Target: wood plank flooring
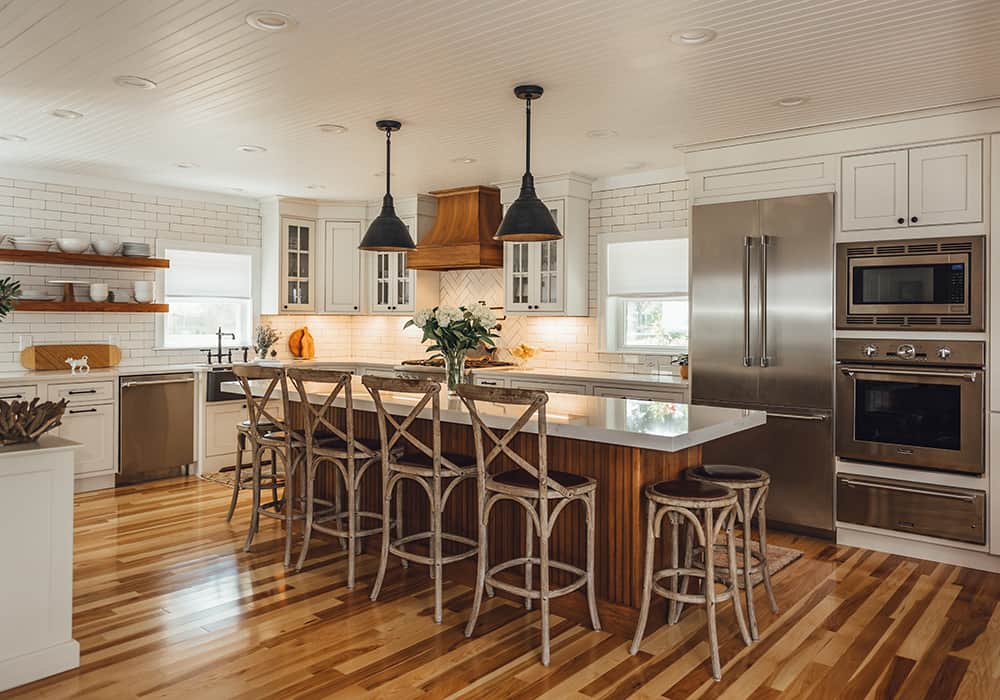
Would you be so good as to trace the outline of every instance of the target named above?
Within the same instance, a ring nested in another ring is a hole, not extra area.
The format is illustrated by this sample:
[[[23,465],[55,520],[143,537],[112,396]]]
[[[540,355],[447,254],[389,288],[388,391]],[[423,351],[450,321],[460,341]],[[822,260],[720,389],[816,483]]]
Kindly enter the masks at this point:
[[[253,553],[242,553],[249,498],[245,498],[231,525],[223,520],[230,492],[216,484],[190,478],[77,496],[74,633],[82,648],[82,668],[2,694],[1,698],[654,698],[933,698],[1000,698],[1000,576],[774,533],[773,542],[805,550],[805,556],[774,577],[775,592],[783,611],[775,617],[761,597],[757,599],[761,639],[748,649],[739,639],[728,605],[719,612],[723,680],[711,681],[702,612],[688,609],[677,626],[661,626],[656,615],[638,656],[628,656],[628,639],[554,617],[552,663],[548,669],[538,663],[538,617],[508,599],[487,600],[476,636],[468,640],[462,634],[472,595],[462,584],[447,583],[444,624],[432,623],[433,589],[425,568],[393,566],[379,603],[367,600],[376,559],[361,556],[357,589],[345,589],[345,554],[337,543],[318,539],[302,573],[286,572],[281,565],[281,536],[277,522],[265,521]]]

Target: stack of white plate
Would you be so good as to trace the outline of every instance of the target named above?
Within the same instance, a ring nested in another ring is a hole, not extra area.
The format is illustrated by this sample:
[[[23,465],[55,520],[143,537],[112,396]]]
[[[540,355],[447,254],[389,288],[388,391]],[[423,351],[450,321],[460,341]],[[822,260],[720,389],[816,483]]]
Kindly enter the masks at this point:
[[[40,252],[47,251],[52,246],[54,241],[51,239],[40,239],[25,237],[12,237],[11,240],[16,249]]]
[[[124,242],[122,251],[124,256],[133,257],[151,257],[151,249],[149,243],[139,242]]]
[[[20,299],[30,301],[51,301],[56,299],[56,297],[49,293],[44,291],[30,290],[22,290],[21,292]]]

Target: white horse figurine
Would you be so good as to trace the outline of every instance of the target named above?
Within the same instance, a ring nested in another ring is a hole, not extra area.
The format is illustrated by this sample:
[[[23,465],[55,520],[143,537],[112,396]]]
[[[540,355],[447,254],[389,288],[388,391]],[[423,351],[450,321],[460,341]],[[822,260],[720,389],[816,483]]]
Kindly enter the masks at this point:
[[[85,355],[78,359],[68,358],[64,361],[71,367],[71,374],[75,375],[79,373],[82,374],[88,374],[90,370],[88,362],[88,356]]]

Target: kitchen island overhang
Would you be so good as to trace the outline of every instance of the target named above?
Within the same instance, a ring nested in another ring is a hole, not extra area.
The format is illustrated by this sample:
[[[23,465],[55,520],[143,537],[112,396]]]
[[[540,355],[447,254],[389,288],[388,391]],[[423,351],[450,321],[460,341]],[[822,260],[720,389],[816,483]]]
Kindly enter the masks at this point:
[[[682,477],[685,469],[701,465],[703,444],[766,424],[766,412],[718,407],[552,393],[547,404],[549,469],[590,476],[598,482],[595,585],[603,618],[610,629],[631,635],[640,600],[645,528],[644,487],[652,482]],[[525,515],[514,504],[500,504],[491,519],[490,561],[495,563],[522,555],[525,543]],[[585,520],[582,506],[574,504],[561,513],[549,541],[553,558],[578,566],[585,561]],[[441,435],[443,452],[475,455],[470,416],[458,397],[449,397],[442,386],[441,401]],[[450,498],[442,520],[445,531],[475,538],[479,530],[474,480],[458,486]],[[358,377],[351,382],[356,436],[379,439],[374,402]],[[405,532],[426,530],[429,518],[426,494],[410,483],[404,491]],[[359,498],[363,510],[381,511],[381,470],[371,468],[360,485]],[[517,408],[480,403],[484,420],[491,428],[506,429],[516,421]],[[513,449],[533,463],[537,461],[537,423],[531,420],[512,442]],[[588,617],[584,596],[574,594],[558,600],[553,611],[584,622]],[[417,402],[409,396],[383,392],[383,403],[391,413],[407,415]],[[446,579],[471,584],[476,576],[472,560],[446,567]],[[294,428],[303,425],[304,417],[298,394],[289,386],[289,422]],[[430,407],[414,423],[413,432],[429,444],[431,431]],[[317,496],[333,497],[332,470],[324,470],[316,481]],[[309,403],[323,404],[328,396],[321,386],[306,384]],[[343,397],[338,397],[331,410],[333,419],[343,424]],[[263,394],[267,381],[250,382],[254,394]],[[366,552],[377,552],[379,544],[376,538],[365,543]],[[498,470],[517,468],[504,457],[498,462]],[[223,387],[229,391],[241,391],[235,382]],[[403,570],[391,564],[390,572],[399,576]],[[557,584],[561,574],[554,571],[552,580]],[[278,389],[272,396],[282,399]],[[657,553],[658,563],[665,550]]]

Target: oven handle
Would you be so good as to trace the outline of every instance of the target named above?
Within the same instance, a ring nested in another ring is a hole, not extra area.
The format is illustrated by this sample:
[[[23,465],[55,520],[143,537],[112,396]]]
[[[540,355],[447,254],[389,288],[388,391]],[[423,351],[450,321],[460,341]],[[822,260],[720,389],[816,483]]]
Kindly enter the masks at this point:
[[[795,414],[775,412],[769,412],[766,414],[768,418],[772,418],[796,420],[817,422],[826,420],[828,416],[816,414]]]
[[[743,366],[748,368],[753,366],[753,358],[751,354],[750,317],[750,301],[751,269],[751,254],[754,241],[752,237],[746,236],[744,240],[744,259],[743,300],[743,331],[744,347]]]
[[[879,374],[954,378],[960,378],[967,379],[974,384],[977,379],[978,372],[950,372],[923,370],[904,370],[884,368],[880,369],[870,368],[841,367],[841,372],[853,378],[855,374]]]
[[[857,481],[845,478],[841,478],[842,483],[852,486],[859,486],[878,489],[933,496],[958,500],[971,503],[975,501],[975,497],[967,495],[910,488],[876,483],[864,481]]]

